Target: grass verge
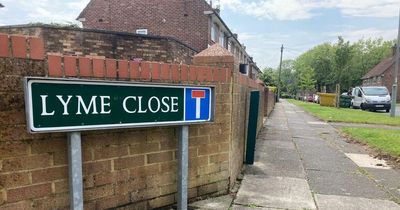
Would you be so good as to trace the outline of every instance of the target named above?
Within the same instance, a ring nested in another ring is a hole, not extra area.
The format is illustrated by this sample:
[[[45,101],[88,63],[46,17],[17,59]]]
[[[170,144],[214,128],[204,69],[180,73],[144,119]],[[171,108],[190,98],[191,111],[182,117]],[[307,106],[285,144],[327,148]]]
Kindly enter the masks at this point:
[[[371,147],[395,157],[400,157],[400,130],[373,129],[369,128],[359,128],[347,127],[341,129],[341,131],[357,141],[364,143]]]
[[[323,120],[330,122],[340,122],[355,123],[376,124],[400,126],[400,117],[392,118],[388,115],[384,113],[371,112],[352,109],[342,109],[344,108],[339,109],[331,107],[324,107],[314,103],[310,103],[289,99],[288,101],[293,104],[300,106],[308,112],[317,117]]]

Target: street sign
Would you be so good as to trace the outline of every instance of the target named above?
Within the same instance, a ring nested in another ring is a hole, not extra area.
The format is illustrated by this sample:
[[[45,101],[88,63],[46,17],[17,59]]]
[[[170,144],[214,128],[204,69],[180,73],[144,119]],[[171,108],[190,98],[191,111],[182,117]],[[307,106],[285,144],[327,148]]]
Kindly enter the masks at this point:
[[[212,121],[213,107],[213,87],[198,87],[163,85],[138,84],[118,82],[92,81],[59,79],[37,78],[26,78],[25,84],[26,88],[25,92],[27,117],[30,132],[49,132],[72,131],[106,129],[159,126],[166,125],[185,125]]]

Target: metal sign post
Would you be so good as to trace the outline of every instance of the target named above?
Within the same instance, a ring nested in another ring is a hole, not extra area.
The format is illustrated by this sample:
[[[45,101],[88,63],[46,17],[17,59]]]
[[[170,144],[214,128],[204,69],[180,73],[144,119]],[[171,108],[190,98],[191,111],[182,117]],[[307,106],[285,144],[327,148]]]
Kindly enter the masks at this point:
[[[177,206],[178,204],[178,210],[185,210],[187,209],[188,197],[188,190],[187,192],[188,186],[188,150],[189,126],[180,126],[179,129],[179,143],[178,154],[179,152],[178,161],[178,201]]]
[[[82,161],[81,138],[81,132],[72,132],[68,134],[68,147],[69,169],[69,175],[70,197],[70,209],[75,210],[83,210],[83,196]]]

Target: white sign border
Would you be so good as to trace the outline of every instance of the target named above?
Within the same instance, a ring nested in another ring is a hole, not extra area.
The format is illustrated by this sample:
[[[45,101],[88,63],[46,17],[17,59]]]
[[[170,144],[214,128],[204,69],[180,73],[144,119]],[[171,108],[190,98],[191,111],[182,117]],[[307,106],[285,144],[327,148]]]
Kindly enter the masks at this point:
[[[206,123],[213,123],[214,120],[215,106],[215,86],[202,86],[190,85],[190,86],[179,84],[174,85],[162,83],[151,83],[151,84],[139,82],[119,81],[96,80],[74,79],[61,78],[39,77],[24,77],[25,106],[28,132],[33,133],[44,133],[65,132],[88,131],[100,130],[141,128],[150,127],[175,126],[182,125],[192,125]],[[33,118],[31,84],[35,82],[61,84],[69,83],[72,84],[97,85],[106,85],[113,86],[117,85],[121,86],[152,87],[161,87],[183,89],[184,93],[184,98],[183,105],[184,109],[183,116],[183,121],[152,122],[140,123],[113,124],[95,125],[69,126],[46,128],[36,128],[33,124]],[[209,119],[203,120],[196,120],[186,121],[186,88],[195,88],[209,90],[210,92],[210,101],[209,108],[210,106]]]

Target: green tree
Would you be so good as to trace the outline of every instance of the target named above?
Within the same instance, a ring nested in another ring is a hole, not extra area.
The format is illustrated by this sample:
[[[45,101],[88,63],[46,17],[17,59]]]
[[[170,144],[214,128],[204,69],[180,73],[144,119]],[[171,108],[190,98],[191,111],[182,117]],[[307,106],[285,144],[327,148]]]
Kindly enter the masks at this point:
[[[278,78],[277,72],[272,68],[268,67],[264,69],[262,75],[261,73],[260,80],[261,80],[268,86],[277,86],[278,82],[277,76]]]
[[[348,89],[349,87],[349,80],[351,80],[349,76],[351,76],[352,72],[351,66],[350,65],[353,54],[352,46],[351,46],[349,41],[345,42],[343,38],[339,36],[338,39],[338,43],[334,46],[336,46],[335,57],[335,69],[334,74],[335,72],[334,79],[335,83],[340,85],[342,90],[343,89]]]
[[[316,80],[315,79],[315,73],[314,69],[308,67],[299,72],[299,89],[305,93],[311,93],[315,91]]]

